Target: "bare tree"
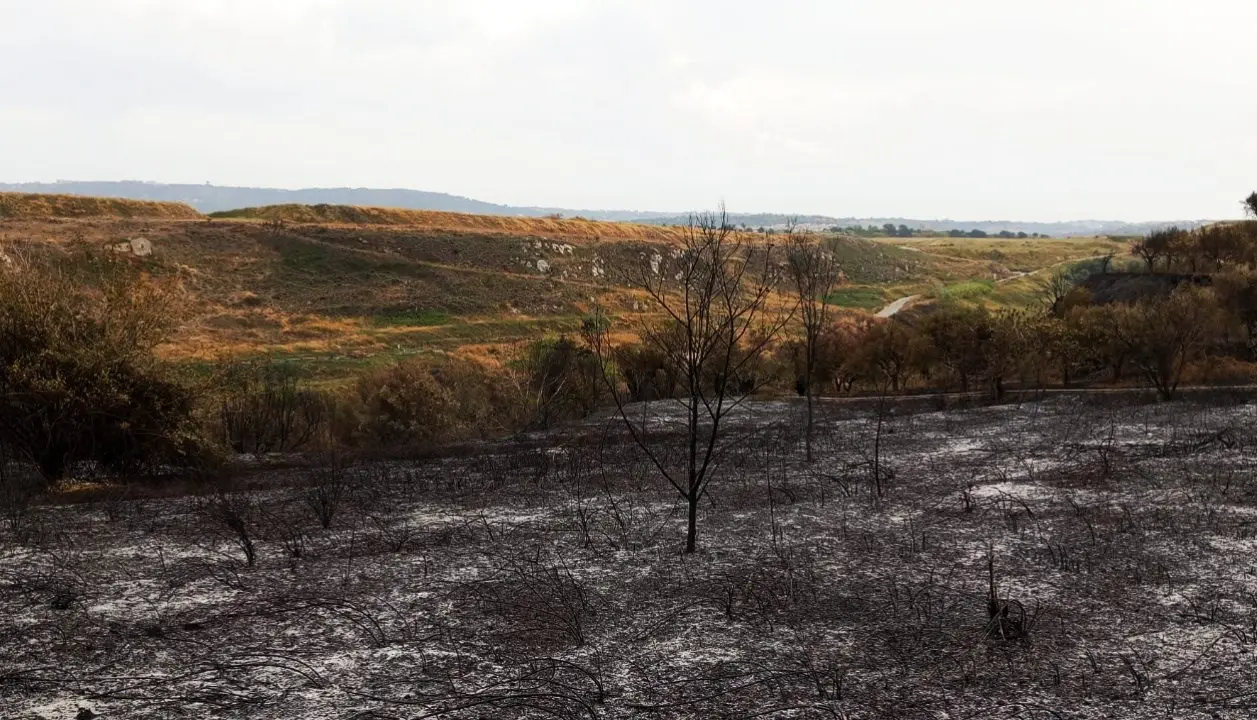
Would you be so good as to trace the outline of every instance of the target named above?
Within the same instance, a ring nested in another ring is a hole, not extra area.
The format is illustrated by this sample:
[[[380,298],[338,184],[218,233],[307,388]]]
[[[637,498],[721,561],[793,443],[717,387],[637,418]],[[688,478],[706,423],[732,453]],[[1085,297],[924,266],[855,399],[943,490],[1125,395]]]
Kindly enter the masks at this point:
[[[1175,256],[1182,251],[1182,246],[1188,236],[1187,232],[1175,226],[1154,230],[1144,237],[1134,242],[1131,249],[1132,254],[1138,257],[1146,263],[1148,272],[1155,272],[1157,261],[1164,258],[1166,271],[1172,271]]]
[[[1244,207],[1247,214],[1257,219],[1257,192],[1252,192],[1243,202]]]
[[[666,457],[667,448],[650,435],[647,412],[631,418],[617,380],[606,378],[621,417],[632,436],[656,468],[688,504],[686,554],[696,550],[698,505],[714,476],[714,469],[729,443],[727,418],[763,380],[754,372],[757,361],[794,313],[769,306],[781,275],[770,245],[751,246],[733,227],[723,206],[719,212],[691,216],[680,249],[646,255],[638,266],[627,271],[626,283],[645,294],[663,319],[641,323],[640,338],[675,369],[681,397],[675,399],[684,411],[684,459],[677,468]],[[595,351],[604,359],[610,354],[605,328],[590,339]]]
[[[834,255],[823,248],[819,241],[809,233],[798,234],[793,218],[787,225],[787,267],[798,305],[798,315],[803,332],[804,346],[804,388],[806,401],[805,452],[808,463],[813,461],[812,441],[814,428],[814,404],[817,363],[817,352],[822,332],[826,329],[828,310],[827,298],[838,282],[840,268]]]

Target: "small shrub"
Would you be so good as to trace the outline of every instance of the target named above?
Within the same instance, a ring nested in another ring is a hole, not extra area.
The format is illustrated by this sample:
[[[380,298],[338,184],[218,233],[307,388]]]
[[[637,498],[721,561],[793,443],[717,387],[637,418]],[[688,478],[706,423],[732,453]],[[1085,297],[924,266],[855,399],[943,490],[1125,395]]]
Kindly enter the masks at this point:
[[[10,453],[0,445],[0,518],[12,537],[20,544],[32,544],[44,533],[40,516],[33,506],[41,485],[40,479],[25,471],[25,469],[9,463]]]
[[[402,362],[384,370],[368,374],[359,380],[357,389],[360,417],[359,430],[367,442],[380,446],[412,446],[433,444],[449,437],[457,416],[457,406],[452,393],[438,382],[429,365],[416,360]]]
[[[201,509],[216,531],[238,547],[242,553],[247,566],[252,567],[256,564],[257,554],[254,539],[257,533],[257,522],[259,511],[259,505],[252,493],[221,490],[204,502]]]
[[[556,339],[537,341],[526,347],[521,363],[533,395],[533,403],[536,409],[536,425],[548,428],[557,422],[587,416],[596,408],[603,396],[603,373],[599,357],[593,352],[564,335]]]
[[[322,455],[320,462],[312,472],[310,485],[303,490],[302,500],[324,529],[329,529],[342,504],[348,496],[350,489],[348,471],[348,463],[343,455],[332,451]]]

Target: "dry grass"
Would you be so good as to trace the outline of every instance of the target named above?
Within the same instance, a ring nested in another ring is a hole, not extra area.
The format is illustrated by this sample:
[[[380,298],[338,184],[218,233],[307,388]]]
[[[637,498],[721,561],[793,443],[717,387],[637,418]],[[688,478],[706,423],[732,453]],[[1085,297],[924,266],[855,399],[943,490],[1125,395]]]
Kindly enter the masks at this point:
[[[0,193],[0,220],[32,220],[62,218],[109,218],[124,219],[139,218],[162,219],[195,219],[203,216],[191,206],[182,203],[147,201],[113,198],[102,198],[66,195],[21,193]]]
[[[372,225],[399,226],[439,231],[588,240],[624,240],[677,243],[683,238],[684,228],[593,221],[579,218],[567,219],[481,215],[405,209],[335,205],[313,205],[285,204],[228,211],[212,214],[214,218],[271,221],[281,221],[287,223],[333,225]]]
[[[128,258],[153,276],[176,279],[189,299],[179,335],[161,351],[172,360],[198,362],[229,356],[273,355],[310,362],[321,373],[350,372],[363,363],[413,353],[473,351],[476,355],[509,352],[513,345],[551,334],[576,332],[593,299],[624,321],[619,329],[635,332],[650,303],[623,283],[619,271],[634,267],[649,255],[670,253],[684,229],[569,220],[495,217],[408,211],[379,211],[401,213],[417,225],[269,223],[262,220],[202,218],[198,221],[136,218],[12,219],[0,227],[0,252],[73,254],[74,245],[114,245],[120,240],[141,236],[151,241],[152,255]],[[861,239],[839,238],[832,242],[850,286],[885,289],[888,298],[920,292],[934,282],[952,283],[989,274],[987,262],[914,252]]]
[[[1117,256],[1125,255],[1129,249],[1126,243],[1104,237],[1019,239],[927,237],[923,238],[885,238],[879,242],[940,257],[997,263],[1017,272],[1028,272],[1068,261],[1113,254]]]

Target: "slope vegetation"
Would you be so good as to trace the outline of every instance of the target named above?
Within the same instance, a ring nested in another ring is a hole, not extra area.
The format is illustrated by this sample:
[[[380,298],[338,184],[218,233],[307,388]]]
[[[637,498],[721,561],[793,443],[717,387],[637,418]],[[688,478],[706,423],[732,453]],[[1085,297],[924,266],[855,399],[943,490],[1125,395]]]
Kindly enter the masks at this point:
[[[71,195],[21,193],[0,193],[0,220],[31,220],[65,218],[81,218],[130,219],[137,218],[174,220],[179,219],[194,219],[202,217],[194,208],[182,203],[133,200],[128,199],[88,197]]]

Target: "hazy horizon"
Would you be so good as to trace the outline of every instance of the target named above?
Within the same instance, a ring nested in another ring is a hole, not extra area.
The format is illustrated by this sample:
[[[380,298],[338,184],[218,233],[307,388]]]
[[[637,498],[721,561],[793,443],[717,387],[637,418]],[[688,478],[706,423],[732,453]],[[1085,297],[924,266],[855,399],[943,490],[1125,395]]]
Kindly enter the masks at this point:
[[[722,199],[734,212],[929,219],[1102,220],[1148,221],[1240,217],[1240,199],[1257,186],[1257,97],[1244,82],[1257,50],[1249,41],[1257,6],[1214,0],[1191,4],[1106,0],[1021,4],[968,0],[942,5],[915,0],[867,4],[552,0],[523,4],[508,2],[202,0],[198,2],[50,0],[35,3],[1,0],[0,61],[22,71],[5,76],[0,121],[1,182],[138,179],[159,182],[287,188],[354,187],[417,189],[510,205],[675,212],[714,207]]]
[[[377,187],[335,185],[301,187],[297,186],[284,187],[247,185],[224,185],[216,183],[180,183],[134,178],[111,179],[93,178],[67,178],[24,180],[0,179],[0,187],[11,185],[42,185],[98,183],[136,183],[159,186],[174,185],[205,185],[220,188],[232,188],[281,191],[288,192],[350,190],[420,192],[442,193],[477,201],[505,205],[512,207],[560,208],[554,203],[519,206],[499,202],[493,198],[467,197],[429,188]],[[1070,222],[1084,223],[1089,221],[1112,222],[1129,222],[1133,224],[1182,221],[1204,221],[1221,220],[1227,218],[1185,217],[1152,217],[1142,218],[1078,217],[1044,220],[1014,217],[923,217],[904,215],[834,215],[829,213],[804,211],[764,211],[751,208],[726,207],[731,215],[770,214],[792,216],[827,216],[836,219],[884,220],[893,219],[946,222],[1025,222],[1029,223]],[[683,215],[719,211],[720,201],[699,207],[685,208],[591,207],[561,207],[565,210],[632,212],[654,215]]]

